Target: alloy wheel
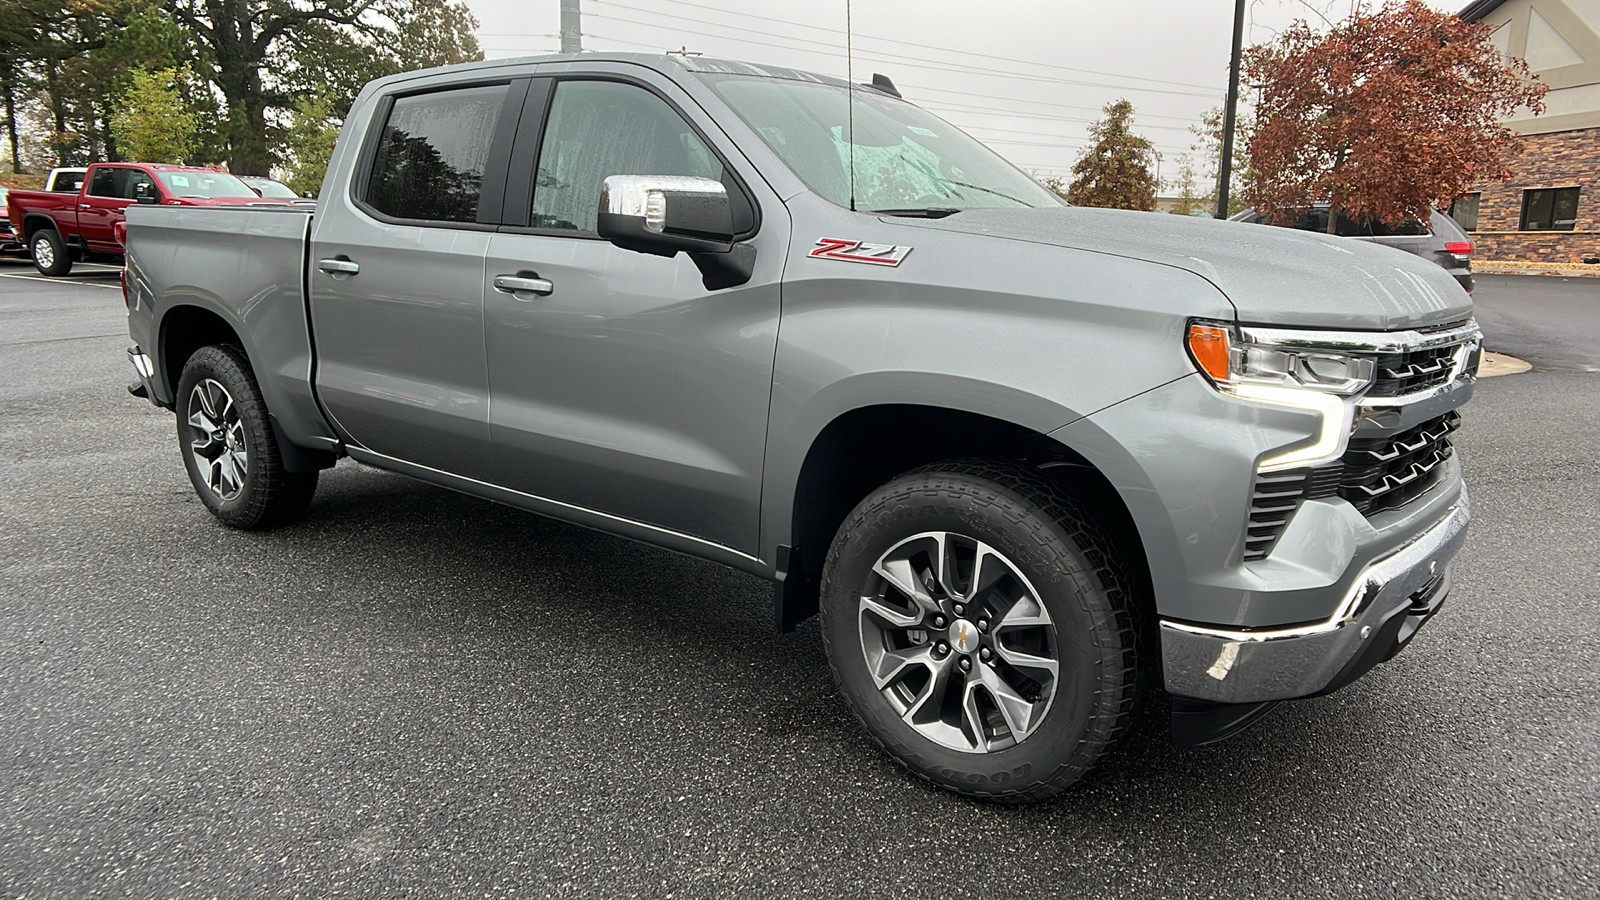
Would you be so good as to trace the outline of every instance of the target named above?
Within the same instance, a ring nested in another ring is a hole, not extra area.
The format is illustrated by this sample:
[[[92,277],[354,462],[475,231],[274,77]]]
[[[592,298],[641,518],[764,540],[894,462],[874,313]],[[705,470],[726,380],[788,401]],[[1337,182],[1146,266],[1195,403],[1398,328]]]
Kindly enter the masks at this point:
[[[32,249],[34,261],[40,269],[51,269],[55,263],[54,247],[48,238],[42,236],[35,239]]]
[[[196,384],[190,395],[188,423],[196,432],[190,442],[190,452],[209,489],[223,502],[233,501],[241,494],[248,470],[249,458],[244,428],[232,396],[222,384],[214,379],[204,378]]]
[[[900,717],[922,736],[942,746],[963,752],[988,753],[1013,747],[1035,733],[1052,704],[1060,671],[1059,648],[1054,624],[1037,591],[1007,557],[981,541],[950,532],[926,532],[901,540],[875,562],[859,599],[859,622],[862,651],[875,686]]]

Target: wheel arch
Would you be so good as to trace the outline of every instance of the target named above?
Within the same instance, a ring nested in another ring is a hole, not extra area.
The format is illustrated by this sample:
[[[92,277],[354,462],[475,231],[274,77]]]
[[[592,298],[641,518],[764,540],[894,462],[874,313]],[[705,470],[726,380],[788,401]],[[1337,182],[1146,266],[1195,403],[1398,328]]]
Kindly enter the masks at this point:
[[[1043,476],[1078,493],[1106,515],[1106,528],[1128,558],[1129,568],[1138,582],[1136,604],[1142,613],[1154,615],[1145,550],[1129,508],[1109,479],[1084,456],[1043,429],[990,413],[949,406],[898,402],[857,406],[834,415],[810,440],[793,477],[784,521],[769,522],[776,533],[774,553],[779,577],[775,598],[775,622],[779,631],[788,631],[817,611],[823,562],[836,531],[851,509],[873,490],[907,470],[948,459],[990,459],[1020,463],[1037,469]],[[904,434],[918,435],[916,441],[899,439]]]
[[[167,400],[175,400],[177,385],[185,364],[197,349],[213,344],[224,344],[237,347],[243,352],[248,362],[254,356],[242,336],[243,331],[221,311],[208,305],[190,302],[172,305],[162,314],[158,330],[158,356],[157,375],[162,380],[158,386]]]
[[[60,236],[60,230],[54,219],[45,213],[30,213],[25,215],[22,223],[24,242],[25,246],[31,243],[34,236],[41,230],[49,230],[56,231]]]

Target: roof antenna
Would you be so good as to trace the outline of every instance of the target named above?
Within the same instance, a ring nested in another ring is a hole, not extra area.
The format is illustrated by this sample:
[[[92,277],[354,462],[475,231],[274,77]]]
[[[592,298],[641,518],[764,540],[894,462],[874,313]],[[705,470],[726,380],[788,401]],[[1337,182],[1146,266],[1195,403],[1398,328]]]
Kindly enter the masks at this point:
[[[853,71],[853,56],[850,0],[846,0],[847,72],[847,100],[849,187],[849,207],[852,212],[856,212],[853,125],[853,92],[854,88]]]

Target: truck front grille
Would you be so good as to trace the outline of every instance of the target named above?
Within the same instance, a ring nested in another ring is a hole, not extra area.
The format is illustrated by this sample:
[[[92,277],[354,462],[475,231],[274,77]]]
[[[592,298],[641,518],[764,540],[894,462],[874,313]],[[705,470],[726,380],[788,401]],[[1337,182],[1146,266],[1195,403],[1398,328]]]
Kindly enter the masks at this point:
[[[1375,359],[1376,367],[1374,383],[1367,393],[1368,397],[1398,397],[1442,384],[1451,377],[1459,344],[1449,345],[1378,354]]]
[[[1263,560],[1271,552],[1302,500],[1341,497],[1366,516],[1401,507],[1422,495],[1437,483],[1444,462],[1454,454],[1450,436],[1460,425],[1460,413],[1452,411],[1409,430],[1382,438],[1351,441],[1346,453],[1336,462],[1322,466],[1257,475],[1254,485],[1243,555],[1245,561]]]
[[[1450,436],[1460,425],[1460,414],[1453,411],[1401,433],[1378,439],[1352,440],[1340,463],[1342,469],[1336,492],[1364,514],[1370,515],[1402,506],[1424,493],[1436,483],[1442,464],[1454,453]]]

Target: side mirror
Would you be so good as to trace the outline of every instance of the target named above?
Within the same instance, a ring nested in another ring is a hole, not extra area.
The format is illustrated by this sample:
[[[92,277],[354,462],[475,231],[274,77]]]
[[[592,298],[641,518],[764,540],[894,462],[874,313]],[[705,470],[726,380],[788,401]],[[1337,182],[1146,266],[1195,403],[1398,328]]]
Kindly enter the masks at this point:
[[[134,186],[134,199],[137,204],[147,205],[151,205],[159,203],[159,197],[156,193],[151,185],[147,183],[140,183]]]
[[[309,191],[303,191],[300,196],[304,199],[314,199],[313,193]]]
[[[599,236],[624,249],[669,257],[683,251],[694,253],[729,253],[734,245],[732,215],[725,187],[720,182],[692,176],[661,176],[615,175],[604,179],[600,196],[597,229]]]

